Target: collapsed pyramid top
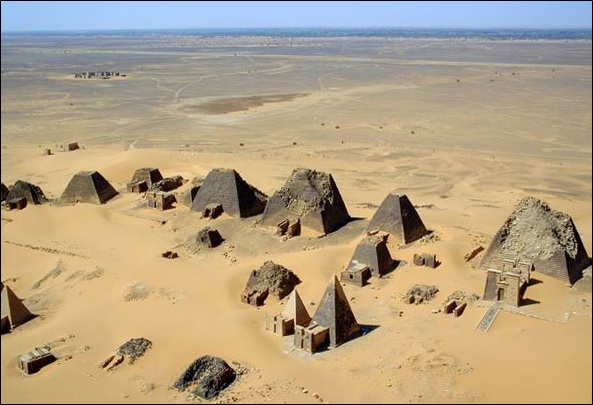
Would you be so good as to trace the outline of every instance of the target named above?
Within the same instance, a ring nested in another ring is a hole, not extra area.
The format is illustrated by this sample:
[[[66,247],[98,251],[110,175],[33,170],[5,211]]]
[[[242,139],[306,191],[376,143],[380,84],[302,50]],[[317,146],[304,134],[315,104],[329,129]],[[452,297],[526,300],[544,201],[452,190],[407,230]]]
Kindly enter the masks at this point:
[[[262,225],[274,226],[286,219],[292,220],[300,219],[302,226],[309,228],[324,234],[334,231],[350,219],[347,209],[331,174],[303,168],[296,168],[284,185],[272,195],[265,208],[262,220]]]
[[[262,212],[264,208],[266,196],[254,187],[249,184],[233,169],[213,169],[208,174],[196,195],[192,203],[191,209],[195,211],[202,211],[210,204],[221,204],[223,208],[224,212],[232,216],[245,217],[256,215]]]
[[[428,234],[427,230],[415,208],[406,195],[400,195],[389,193],[381,204],[372,218],[367,229],[369,231],[382,231],[387,232],[398,241],[404,244],[410,243]]]
[[[26,198],[29,204],[41,204],[47,201],[47,199],[44,194],[40,187],[22,180],[18,180],[9,190],[8,194],[6,196],[6,200],[10,200],[23,197]]]
[[[145,181],[147,186],[150,188],[153,184],[164,179],[158,168],[141,168],[136,170],[130,183],[133,183],[141,181]]]
[[[332,276],[330,282],[327,287],[316,312],[311,322],[329,328],[330,338],[330,347],[336,347],[360,335],[360,328],[351,309],[347,298],[336,276]]]
[[[484,269],[491,268],[499,268],[504,258],[533,261],[535,271],[555,277],[572,284],[581,277],[583,269],[588,266],[589,259],[577,230],[570,216],[564,213],[554,210],[546,203],[534,197],[526,197],[521,200],[494,237],[479,266]]]

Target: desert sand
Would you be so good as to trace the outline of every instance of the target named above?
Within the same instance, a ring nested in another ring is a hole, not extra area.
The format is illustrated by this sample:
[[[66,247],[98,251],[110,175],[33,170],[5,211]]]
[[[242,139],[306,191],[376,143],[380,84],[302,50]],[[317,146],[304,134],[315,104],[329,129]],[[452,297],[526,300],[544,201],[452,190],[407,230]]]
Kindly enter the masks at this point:
[[[488,308],[478,300],[458,318],[435,312],[455,289],[482,295],[486,274],[475,269],[480,256],[467,263],[463,255],[488,243],[521,198],[530,194],[571,215],[589,256],[592,252],[592,74],[590,41],[471,41],[381,38],[309,38],[137,36],[16,37],[2,34],[1,161],[2,182],[9,185],[20,179],[39,185],[49,198],[58,198],[73,175],[81,170],[99,170],[121,194],[104,205],[29,205],[25,210],[2,211],[1,277],[38,317],[1,337],[1,401],[16,403],[185,403],[194,399],[169,387],[195,358],[209,353],[245,371],[215,402],[330,403],[408,403],[567,402],[592,403],[592,325],[590,272],[572,287],[542,274],[532,274],[539,282],[526,289],[530,304],[520,307],[522,314],[501,311],[488,333],[473,330]],[[294,271],[303,282],[297,288],[312,315],[331,276],[345,268],[370,219],[387,192],[406,193],[434,237],[402,247],[388,243],[393,257],[406,263],[382,279],[374,277],[366,287],[343,286],[359,324],[370,326],[370,332],[337,348],[310,356],[291,349],[291,337],[279,338],[264,330],[266,312],[275,313],[278,304],[269,299],[260,309],[241,303],[239,296],[251,271],[270,259]],[[203,177],[213,168],[235,168],[247,182],[271,196],[297,166],[331,172],[354,221],[322,238],[306,235],[285,240],[255,223],[260,217],[204,219],[181,204],[166,212],[144,207],[142,195],[125,193],[126,184],[140,167],[158,167],[164,176]],[[136,362],[107,372],[96,366],[129,338],[146,337],[154,347]],[[16,368],[16,356],[48,343],[60,360],[27,377]],[[215,226],[226,240],[220,247],[195,253],[182,246],[205,226]],[[438,285],[437,298],[423,305],[405,305],[401,296],[415,283]],[[116,70],[127,75],[109,80],[73,79],[74,71]],[[435,253],[442,264],[436,269],[412,266],[412,256],[424,252]],[[60,152],[60,145],[79,141],[81,150]],[[178,252],[180,258],[168,261],[160,255],[169,249]]]

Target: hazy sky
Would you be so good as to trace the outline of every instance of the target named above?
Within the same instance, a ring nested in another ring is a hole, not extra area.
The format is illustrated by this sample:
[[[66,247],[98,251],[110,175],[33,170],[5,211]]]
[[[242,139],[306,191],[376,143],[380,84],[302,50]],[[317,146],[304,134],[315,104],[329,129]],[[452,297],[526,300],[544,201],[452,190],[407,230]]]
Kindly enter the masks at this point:
[[[264,2],[260,1],[204,1],[188,2],[166,1],[125,1],[89,2],[43,1],[36,2],[22,1],[1,1],[1,31],[44,30],[126,29],[177,28],[326,27],[395,27],[482,28],[591,28],[591,1],[577,2],[560,1],[544,2],[515,1],[487,2],[442,1],[432,2],[381,2],[361,1],[347,2],[309,1],[305,2],[291,1]]]

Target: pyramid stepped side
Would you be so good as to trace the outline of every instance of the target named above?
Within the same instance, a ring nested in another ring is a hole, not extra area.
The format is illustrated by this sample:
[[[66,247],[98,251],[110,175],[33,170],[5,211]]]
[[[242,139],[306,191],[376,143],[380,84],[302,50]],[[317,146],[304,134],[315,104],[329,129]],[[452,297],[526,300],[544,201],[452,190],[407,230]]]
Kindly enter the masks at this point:
[[[209,204],[215,203],[223,205],[223,211],[232,216],[242,217],[246,217],[259,214],[263,211],[264,205],[262,201],[258,199],[252,187],[246,182],[241,177],[235,170],[227,169],[213,169],[207,176],[192,202],[191,210],[201,212]]]
[[[406,195],[388,194],[372,218],[367,229],[369,231],[382,231],[387,232],[398,241],[404,244],[411,243],[429,233],[415,208]]]
[[[263,214],[261,223],[265,226],[273,226],[286,219],[293,221],[299,218],[302,226],[324,234],[332,232],[350,220],[350,216],[337,186],[331,174],[316,171],[308,169],[295,169],[283,186],[270,197]]]
[[[519,202],[517,206],[493,238],[478,266],[479,269],[486,270],[490,268],[501,269],[503,259],[521,259],[533,261],[535,271],[561,280],[568,284],[572,284],[582,277],[582,270],[589,265],[589,259],[579,234],[571,218],[567,215],[553,210],[545,203],[532,197],[527,197]],[[564,242],[559,241],[564,237]],[[512,243],[507,242],[512,239]]]
[[[336,347],[360,335],[360,328],[351,309],[347,298],[337,277],[333,276],[329,284],[326,289],[318,308],[311,322],[330,328],[330,347]]]

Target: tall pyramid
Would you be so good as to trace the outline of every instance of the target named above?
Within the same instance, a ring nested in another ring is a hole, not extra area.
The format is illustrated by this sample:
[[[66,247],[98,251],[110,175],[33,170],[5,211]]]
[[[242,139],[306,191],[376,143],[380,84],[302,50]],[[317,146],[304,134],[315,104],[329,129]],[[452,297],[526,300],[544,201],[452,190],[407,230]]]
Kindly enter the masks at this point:
[[[335,182],[330,174],[302,168],[296,168],[284,185],[271,196],[265,208],[261,222],[265,226],[275,226],[287,218],[291,223],[298,218],[302,226],[324,234],[332,232],[350,220],[350,216]]]
[[[10,200],[23,197],[27,198],[27,203],[36,205],[41,204],[47,201],[47,199],[44,194],[40,187],[30,183],[23,181],[19,180],[10,188],[5,200]]]
[[[570,215],[551,209],[548,204],[534,197],[526,197],[521,200],[491,241],[478,267],[485,270],[490,268],[501,269],[503,259],[516,259],[533,262],[535,271],[557,278],[569,284],[576,282],[582,275],[582,270],[589,266],[590,260]]]
[[[16,295],[9,286],[5,286],[2,282],[1,287],[0,304],[1,302],[1,325],[0,329],[2,334],[9,332],[19,325],[24,323],[33,318],[33,316],[30,312]]]
[[[407,244],[412,242],[428,234],[427,230],[415,208],[405,194],[400,196],[396,194],[390,193],[385,198],[370,221],[367,231],[382,231],[387,232],[400,243]]]
[[[210,204],[221,204],[223,208],[224,212],[232,216],[241,217],[247,217],[259,214],[264,210],[266,196],[254,187],[249,184],[233,169],[213,169],[207,176],[197,193],[192,203],[191,210],[201,212]]]
[[[311,322],[329,328],[330,338],[330,347],[336,347],[360,335],[360,328],[351,309],[347,298],[336,276],[332,276],[329,285],[327,286],[318,308]]]
[[[294,324],[301,326],[306,326],[311,322],[311,318],[296,289],[295,288],[289,296],[287,301],[281,314],[284,319],[294,319]]]
[[[103,204],[118,194],[118,193],[106,179],[98,171],[81,171],[73,176],[60,198],[60,203],[76,203],[81,202],[86,203]]]

